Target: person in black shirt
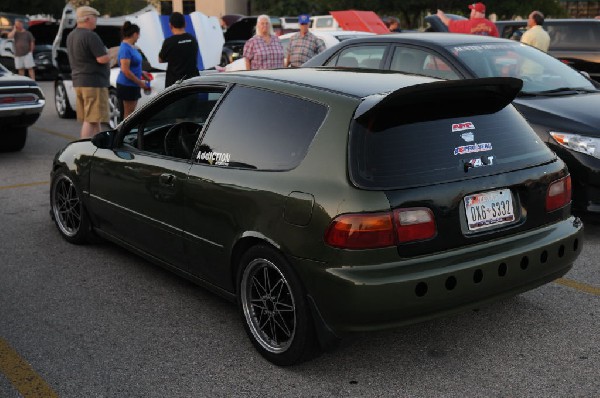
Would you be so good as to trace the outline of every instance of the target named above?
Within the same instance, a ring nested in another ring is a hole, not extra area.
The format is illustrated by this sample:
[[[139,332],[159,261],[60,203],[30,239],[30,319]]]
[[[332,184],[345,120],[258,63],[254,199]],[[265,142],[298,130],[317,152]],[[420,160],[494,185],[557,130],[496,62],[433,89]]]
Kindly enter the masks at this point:
[[[183,15],[178,12],[174,12],[169,19],[169,25],[173,35],[165,40],[159,53],[159,62],[168,62],[165,81],[165,88],[173,84],[178,80],[185,79],[199,75],[197,64],[197,57],[199,49],[198,43],[194,37],[185,31],[185,20]]]

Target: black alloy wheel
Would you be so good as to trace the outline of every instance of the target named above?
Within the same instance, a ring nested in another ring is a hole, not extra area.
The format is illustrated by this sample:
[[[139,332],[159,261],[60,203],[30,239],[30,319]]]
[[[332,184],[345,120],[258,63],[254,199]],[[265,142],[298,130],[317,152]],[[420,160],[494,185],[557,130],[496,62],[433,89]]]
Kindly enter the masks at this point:
[[[56,173],[51,183],[50,195],[51,197],[51,213],[57,227],[63,237],[68,241],[72,243],[79,244],[86,243],[91,229],[90,221],[81,200],[81,193],[74,183],[71,177],[63,170]]]
[[[269,361],[280,366],[287,366],[307,360],[318,352],[312,320],[301,283],[282,254],[265,245],[259,245],[248,250],[243,256],[241,262],[241,274],[239,280],[239,303],[246,331],[256,349]]]

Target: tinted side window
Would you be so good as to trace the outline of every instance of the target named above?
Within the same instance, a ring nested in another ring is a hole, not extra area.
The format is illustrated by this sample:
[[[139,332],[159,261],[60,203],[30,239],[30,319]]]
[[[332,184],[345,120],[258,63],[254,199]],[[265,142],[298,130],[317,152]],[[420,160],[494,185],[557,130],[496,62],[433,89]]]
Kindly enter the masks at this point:
[[[387,46],[378,46],[371,45],[367,46],[355,46],[342,50],[338,55],[328,62],[325,66],[331,66],[355,68],[364,68],[377,69],[381,67],[386,47]]]
[[[424,75],[439,78],[455,80],[460,78],[447,63],[440,57],[435,54],[419,49],[408,47],[399,47],[395,48],[390,66],[390,70]]]
[[[326,115],[327,110],[325,106],[300,98],[259,89],[237,86],[225,98],[210,123],[195,160],[201,164],[258,169],[263,170],[288,170],[297,166],[305,156],[309,146]]]
[[[123,145],[136,148],[142,151],[182,159],[191,160],[195,145],[206,121],[221,95],[223,91],[214,89],[196,89],[183,93],[174,93],[149,109],[143,114],[136,117],[135,124],[123,131],[121,137]]]
[[[396,189],[454,181],[490,174],[495,174],[530,167],[552,159],[553,155],[518,112],[511,105],[496,113],[402,124],[398,119],[393,122],[388,118],[401,115],[401,109],[393,116],[389,113],[377,115],[370,119],[352,126],[350,139],[350,165],[352,178],[357,185],[369,188]]]

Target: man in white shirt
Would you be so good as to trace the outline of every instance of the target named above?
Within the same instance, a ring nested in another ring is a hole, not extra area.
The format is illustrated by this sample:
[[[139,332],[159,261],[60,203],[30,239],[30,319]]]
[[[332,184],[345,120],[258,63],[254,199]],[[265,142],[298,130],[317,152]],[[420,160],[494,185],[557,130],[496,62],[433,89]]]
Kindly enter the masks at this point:
[[[535,47],[547,53],[550,43],[550,36],[543,28],[544,19],[544,15],[539,11],[532,11],[528,18],[528,30],[522,35],[521,42]]]

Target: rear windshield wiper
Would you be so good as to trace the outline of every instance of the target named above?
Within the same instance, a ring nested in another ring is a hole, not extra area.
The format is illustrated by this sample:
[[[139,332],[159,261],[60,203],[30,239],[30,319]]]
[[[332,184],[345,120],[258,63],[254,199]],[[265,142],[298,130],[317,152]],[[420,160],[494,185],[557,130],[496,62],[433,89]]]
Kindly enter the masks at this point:
[[[523,95],[542,96],[549,95],[547,96],[558,95],[571,95],[585,93],[594,93],[599,91],[594,89],[589,89],[578,87],[560,87],[555,89],[540,91],[523,91],[519,94]]]

